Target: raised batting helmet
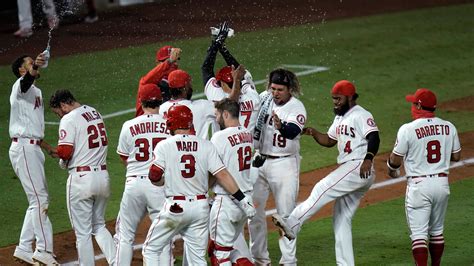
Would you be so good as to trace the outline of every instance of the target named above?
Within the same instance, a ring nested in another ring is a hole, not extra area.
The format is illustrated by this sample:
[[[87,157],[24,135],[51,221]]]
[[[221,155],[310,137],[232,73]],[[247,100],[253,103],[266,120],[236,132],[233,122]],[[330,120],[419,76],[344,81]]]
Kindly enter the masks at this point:
[[[164,46],[159,49],[156,54],[156,60],[159,61],[163,61],[169,58],[171,53],[171,49],[174,47],[167,45],[169,46]]]
[[[191,129],[193,126],[193,115],[191,111],[187,106],[183,105],[174,105],[169,108],[169,109],[166,114],[167,121],[166,122],[167,126],[169,130],[186,129]]]
[[[233,82],[232,71],[232,67],[230,66],[225,66],[218,71],[216,75],[216,80],[221,81],[228,83],[232,83]]]

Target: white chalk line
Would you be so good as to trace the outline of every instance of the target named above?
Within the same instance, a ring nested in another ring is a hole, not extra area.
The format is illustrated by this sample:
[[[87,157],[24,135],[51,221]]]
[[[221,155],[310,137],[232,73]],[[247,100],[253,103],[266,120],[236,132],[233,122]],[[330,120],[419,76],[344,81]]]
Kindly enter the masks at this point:
[[[402,182],[406,180],[406,176],[402,176],[404,177],[400,177],[392,179],[391,179],[373,184],[370,188],[370,190],[379,188],[391,185]],[[450,165],[450,169],[458,168],[460,167],[469,165],[474,163],[474,158],[470,158],[457,162],[455,162]],[[266,216],[268,216],[272,215],[276,213],[276,209],[272,209],[265,212]],[[133,250],[137,250],[142,249],[143,245],[144,244],[137,244],[133,246]],[[63,265],[70,266],[78,264],[78,260],[73,262],[69,262],[64,264],[60,264]],[[95,260],[105,259],[105,256],[102,254],[100,254],[95,256]],[[178,235],[175,239],[181,239]],[[300,205],[301,202],[296,203]]]
[[[328,69],[330,68],[321,66],[301,65],[295,65],[285,64],[281,67],[286,67],[306,69],[306,70],[298,72],[295,73],[296,76],[303,76],[325,71],[330,70]],[[134,113],[135,112],[135,108],[131,108],[129,109],[123,110],[104,115],[103,114],[103,119],[106,119],[130,113]],[[206,95],[203,92],[195,94],[192,98],[193,100],[202,98]],[[46,120],[45,125],[59,125],[59,122],[53,121],[47,121]],[[268,80],[264,79],[254,81],[255,85],[259,85],[264,83]]]

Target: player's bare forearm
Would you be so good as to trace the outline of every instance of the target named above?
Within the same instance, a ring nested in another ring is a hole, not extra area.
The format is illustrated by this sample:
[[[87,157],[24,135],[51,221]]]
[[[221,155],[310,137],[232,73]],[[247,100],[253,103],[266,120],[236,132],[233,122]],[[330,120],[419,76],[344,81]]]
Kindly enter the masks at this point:
[[[54,158],[58,158],[59,156],[58,157],[57,149],[53,147],[48,143],[46,141],[42,140],[40,143],[40,147],[45,151],[52,157]]]
[[[388,171],[388,175],[393,178],[396,178],[400,176],[400,169],[403,159],[404,158],[400,156],[393,153],[391,153],[388,161],[387,162]]]
[[[233,87],[231,92],[229,95],[229,99],[233,100],[238,102],[241,92],[241,81],[243,78],[245,74],[245,68],[243,65],[239,65],[235,70],[233,66],[233,70],[232,72],[233,80]]]
[[[217,181],[225,190],[231,194],[235,194],[238,190],[239,192],[239,188],[237,184],[234,179],[226,169],[219,171],[215,176],[217,180]]]
[[[314,128],[310,127],[308,127],[303,129],[303,134],[312,136],[315,141],[322,146],[328,147],[332,147],[337,144],[337,141],[329,137],[328,134],[324,134],[320,132]]]
[[[452,153],[451,155],[451,159],[449,160],[456,162],[460,161],[461,157],[461,152],[459,151],[460,152]]]

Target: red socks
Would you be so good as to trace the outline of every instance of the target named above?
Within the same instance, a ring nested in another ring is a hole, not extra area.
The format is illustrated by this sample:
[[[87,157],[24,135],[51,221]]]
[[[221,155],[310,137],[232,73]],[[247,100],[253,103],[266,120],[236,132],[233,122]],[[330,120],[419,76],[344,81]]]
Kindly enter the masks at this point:
[[[419,239],[412,241],[412,252],[415,262],[417,266],[427,266],[428,256],[428,249],[426,241],[423,239]]]
[[[442,234],[437,236],[432,236],[430,237],[429,246],[429,251],[431,256],[432,266],[439,266],[440,264],[444,249],[444,237]]]

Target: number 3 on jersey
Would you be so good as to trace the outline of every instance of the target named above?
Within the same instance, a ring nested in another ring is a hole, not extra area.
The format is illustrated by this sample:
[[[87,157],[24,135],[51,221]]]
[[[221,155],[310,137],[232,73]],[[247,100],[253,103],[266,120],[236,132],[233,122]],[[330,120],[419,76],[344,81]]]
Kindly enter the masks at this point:
[[[184,166],[184,170],[181,170],[181,174],[183,177],[184,178],[190,178],[194,177],[196,169],[195,168],[195,162],[196,164],[195,157],[191,154],[185,154],[181,156],[181,164],[185,165]]]

